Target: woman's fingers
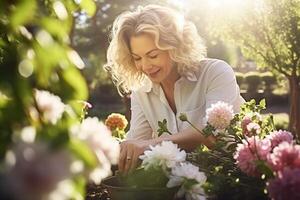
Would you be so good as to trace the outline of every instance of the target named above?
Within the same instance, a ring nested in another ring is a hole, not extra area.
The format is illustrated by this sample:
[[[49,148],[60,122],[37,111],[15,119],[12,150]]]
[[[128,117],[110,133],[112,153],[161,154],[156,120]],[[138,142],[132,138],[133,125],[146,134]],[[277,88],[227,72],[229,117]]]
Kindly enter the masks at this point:
[[[126,144],[122,143],[121,142],[120,155],[118,165],[118,170],[121,172],[123,172],[125,167],[126,161],[126,157],[127,153]]]
[[[140,160],[139,159],[140,153],[139,153],[136,151],[135,151],[132,158],[130,170],[134,170],[139,164]]]
[[[135,140],[129,140],[121,143],[121,148],[119,161],[118,165],[119,169],[120,172],[127,173],[131,170],[135,169],[140,163],[139,156],[144,153],[145,149],[149,146],[148,142]]]
[[[134,149],[132,149],[132,145],[128,145],[127,152],[125,160],[125,162],[124,171],[123,169],[124,173],[128,173],[129,169],[131,168],[132,162],[134,151]]]

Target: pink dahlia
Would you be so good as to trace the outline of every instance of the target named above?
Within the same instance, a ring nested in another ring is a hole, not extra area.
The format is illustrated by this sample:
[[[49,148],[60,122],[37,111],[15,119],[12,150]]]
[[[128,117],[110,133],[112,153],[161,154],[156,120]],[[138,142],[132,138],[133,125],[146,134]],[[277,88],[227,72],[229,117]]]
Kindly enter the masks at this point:
[[[245,173],[252,176],[257,176],[260,174],[257,168],[256,163],[257,161],[262,160],[267,160],[267,156],[269,153],[271,149],[271,144],[269,140],[262,140],[257,137],[258,136],[253,136],[245,140],[244,139],[242,144],[238,144],[236,151],[234,155],[234,159],[236,160],[236,163],[241,170]]]
[[[274,148],[272,153],[270,154],[268,158],[268,162],[274,171],[281,171],[286,167],[288,167],[292,169],[295,168],[300,168],[300,145],[297,145],[291,144],[287,142],[283,142],[278,145],[278,146]]]
[[[248,136],[251,136],[256,135],[260,133],[261,129],[259,125],[260,124],[254,123],[256,122],[252,122],[248,124],[246,128],[247,128],[247,132]]]
[[[278,130],[280,131],[275,131],[270,133],[266,138],[270,140],[271,142],[272,149],[277,146],[281,143],[285,141],[289,143],[292,143],[293,139],[293,135],[290,132],[282,130]]]
[[[299,187],[300,189],[300,169],[295,169],[285,168],[282,172],[278,173],[278,176],[267,183],[267,188],[269,195],[271,199],[280,200],[288,199],[289,200],[299,200],[300,198]]]
[[[242,131],[244,135],[249,136],[248,130],[247,129],[247,125],[251,123],[252,122],[251,117],[246,115],[247,116],[244,116],[241,122]]]
[[[216,103],[211,105],[211,107],[206,110],[206,116],[207,122],[215,128],[218,129],[223,129],[227,128],[230,124],[230,123],[234,116],[232,105],[230,105],[224,102],[219,101]]]

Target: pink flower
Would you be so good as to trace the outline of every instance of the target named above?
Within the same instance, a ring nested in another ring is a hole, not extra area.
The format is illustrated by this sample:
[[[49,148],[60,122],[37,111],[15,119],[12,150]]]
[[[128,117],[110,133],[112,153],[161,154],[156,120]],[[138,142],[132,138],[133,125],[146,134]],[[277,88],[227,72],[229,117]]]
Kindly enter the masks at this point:
[[[10,152],[10,159],[6,160],[8,167],[7,176],[7,180],[9,187],[16,196],[15,199],[30,200],[47,199],[47,197],[51,192],[55,190],[58,183],[63,180],[70,177],[71,175],[69,170],[71,161],[71,157],[70,153],[64,150],[60,150],[56,151],[50,150],[46,144],[42,143],[20,143],[15,146],[14,152]]]
[[[247,125],[252,122],[251,117],[246,115],[247,116],[244,116],[241,122],[242,131],[244,135],[249,136],[248,130],[247,129]]]
[[[247,132],[248,136],[256,135],[260,133],[261,130],[259,124],[255,123],[256,122],[252,122],[248,124],[246,128],[247,128]]]
[[[270,198],[278,200],[288,199],[289,200],[299,200],[300,198],[299,187],[300,189],[300,170],[299,168],[295,169],[285,168],[282,172],[278,173],[278,176],[267,183],[267,188]]]
[[[230,124],[230,123],[234,116],[232,105],[227,104],[227,103],[219,101],[219,102],[216,103],[211,105],[211,107],[206,110],[206,118],[207,122],[215,128],[218,129],[223,129],[227,128]]]
[[[289,143],[292,143],[293,139],[293,135],[289,132],[288,131],[278,130],[280,131],[275,131],[270,133],[266,138],[270,140],[271,142],[272,149],[277,146],[281,143],[285,141]]]
[[[297,145],[291,144],[287,142],[283,142],[273,149],[273,153],[270,154],[268,158],[268,162],[274,171],[281,171],[286,167],[288,167],[292,169],[295,168],[300,168],[300,145]]]
[[[86,101],[80,100],[78,102],[83,104],[83,109],[91,109],[92,108],[92,104]]]
[[[249,175],[256,176],[260,174],[256,166],[256,161],[261,160],[266,160],[269,153],[271,149],[271,144],[269,140],[262,140],[257,137],[258,136],[253,136],[245,140],[244,139],[242,144],[238,144],[236,152],[234,155],[234,159],[236,159],[236,163],[241,170],[245,173]]]

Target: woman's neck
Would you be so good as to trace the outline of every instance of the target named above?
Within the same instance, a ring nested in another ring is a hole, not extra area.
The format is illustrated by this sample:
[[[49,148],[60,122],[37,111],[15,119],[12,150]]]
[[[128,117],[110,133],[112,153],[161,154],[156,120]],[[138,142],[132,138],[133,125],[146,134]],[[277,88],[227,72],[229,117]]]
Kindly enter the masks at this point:
[[[169,75],[165,80],[161,82],[161,85],[164,90],[173,91],[174,89],[175,82],[180,78],[180,74],[178,72],[176,67],[174,67],[172,71],[171,71]]]

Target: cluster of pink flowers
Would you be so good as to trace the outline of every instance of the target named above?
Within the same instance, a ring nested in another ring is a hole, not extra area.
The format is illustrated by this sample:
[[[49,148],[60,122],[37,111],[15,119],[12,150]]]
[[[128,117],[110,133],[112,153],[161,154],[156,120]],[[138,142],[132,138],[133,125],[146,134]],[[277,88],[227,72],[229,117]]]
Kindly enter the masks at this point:
[[[299,163],[296,167],[300,167],[300,149],[299,145],[292,144],[293,138],[292,134],[290,132],[281,130],[272,132],[265,139],[261,139],[257,136],[247,137],[244,139],[242,144],[238,144],[234,157],[237,161],[237,165],[241,168],[241,170],[250,175],[257,175],[256,171],[257,173],[255,162],[258,160],[267,161],[270,166],[272,166],[272,169],[276,171],[283,169],[283,167],[297,165],[293,163]]]
[[[253,136],[249,138],[242,141],[244,142],[240,144],[238,144],[234,157],[236,160],[236,162],[240,169],[244,172],[249,175],[256,176],[260,174],[256,166],[256,162],[259,160],[263,160],[266,161],[269,153],[271,149],[271,144],[269,140],[262,140],[257,137],[259,136]]]
[[[269,193],[269,196],[273,199],[283,199],[296,200],[300,199],[300,194],[298,191],[300,187],[300,168],[293,169],[287,168],[283,169],[285,170],[279,172],[276,178],[275,178],[271,180],[267,183],[267,189]]]
[[[293,135],[290,132],[282,130],[278,130],[280,131],[276,131],[272,132],[268,135],[265,137],[271,141],[272,149],[277,146],[281,143],[285,141],[285,142],[292,143],[293,139]]]
[[[249,113],[249,114],[244,116],[241,122],[241,126],[243,135],[250,137],[251,136],[256,135],[260,133],[261,129],[260,125],[252,119],[262,120],[260,114],[256,113]]]
[[[287,142],[283,142],[278,145],[278,146],[274,148],[272,153],[269,156],[268,162],[273,170],[276,171],[283,171],[283,169],[287,167],[292,169],[297,168],[299,168],[300,170],[300,145],[295,145]]]
[[[269,132],[270,128],[267,120],[264,120],[260,114],[256,110],[245,113],[246,111],[237,117],[242,120],[236,123],[231,121],[234,118],[232,108],[227,104],[223,102],[219,102],[212,105],[206,112],[206,119],[209,125],[213,126],[215,129],[212,133],[220,131],[235,130],[236,127],[230,130],[230,125],[239,126],[238,130],[241,128],[240,138],[242,142],[236,142],[237,145],[233,157],[236,161],[237,166],[247,175],[259,177],[263,173],[259,165],[263,165],[273,173],[274,177],[267,180],[269,196],[273,199],[300,199],[300,196],[297,191],[300,187],[300,145],[295,144],[292,133],[282,130]],[[271,172],[265,175],[273,176]],[[223,138],[223,141],[227,141],[226,138]],[[253,108],[247,107],[248,110]],[[227,137],[226,133],[224,137]]]
[[[266,137],[264,139],[260,139],[258,136],[246,137],[242,144],[238,144],[234,157],[238,166],[242,171],[251,176],[256,176],[261,175],[256,164],[258,160],[263,161],[269,166],[271,170],[275,172],[275,178],[269,180],[267,190],[268,188],[269,196],[273,199],[299,199],[299,196],[296,191],[296,188],[300,188],[300,145],[294,144],[293,141],[293,137],[291,133],[287,131],[280,130],[272,132]]]

